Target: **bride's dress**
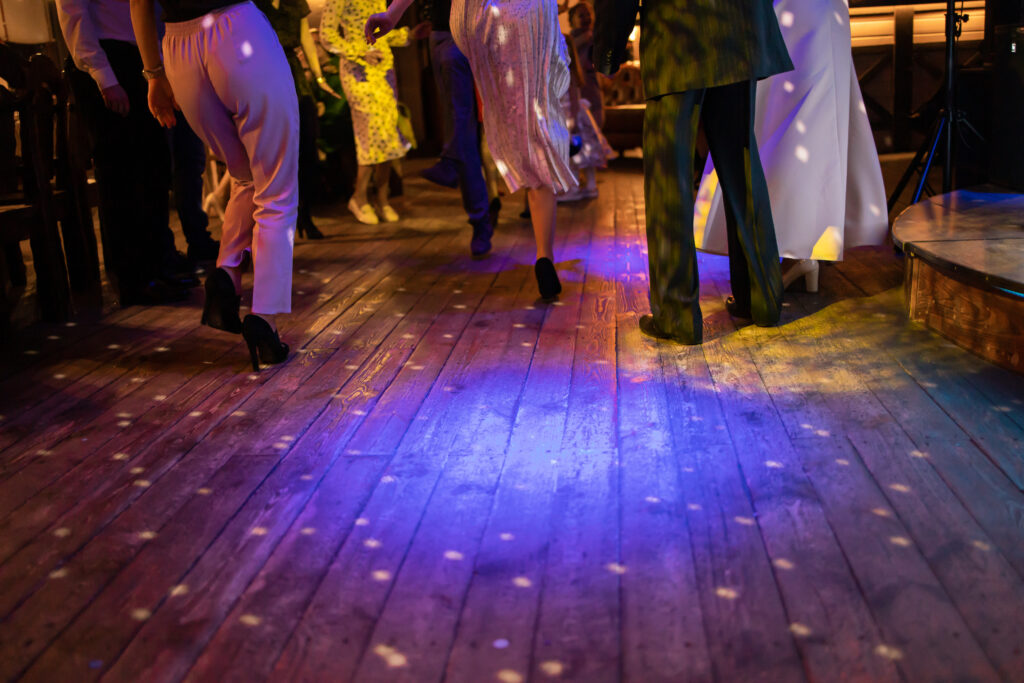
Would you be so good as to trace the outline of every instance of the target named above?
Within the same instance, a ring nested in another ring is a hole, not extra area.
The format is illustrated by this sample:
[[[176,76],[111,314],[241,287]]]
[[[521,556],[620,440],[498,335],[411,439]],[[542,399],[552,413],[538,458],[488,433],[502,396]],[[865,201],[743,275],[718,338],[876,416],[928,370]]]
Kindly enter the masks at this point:
[[[796,71],[777,75],[758,84],[754,127],[768,186],[780,256],[798,259],[841,260],[845,248],[883,243],[888,231],[886,196],[877,154],[852,59],[848,6],[844,0],[775,0],[774,7]],[[694,230],[697,248],[722,254],[728,252],[724,209],[713,162],[709,159],[695,205]]]

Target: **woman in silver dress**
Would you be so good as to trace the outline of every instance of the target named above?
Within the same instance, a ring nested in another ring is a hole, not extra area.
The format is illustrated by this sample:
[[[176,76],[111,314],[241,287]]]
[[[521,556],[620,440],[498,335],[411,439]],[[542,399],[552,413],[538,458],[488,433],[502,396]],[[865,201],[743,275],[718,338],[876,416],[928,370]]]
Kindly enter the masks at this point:
[[[522,187],[527,188],[536,245],[535,273],[542,298],[551,300],[561,292],[561,286],[554,265],[555,195],[576,188],[577,181],[569,163],[569,137],[561,101],[569,86],[567,49],[560,29],[556,0],[452,0],[451,29],[454,40],[469,61],[482,102],[485,136],[496,165],[512,193]],[[371,44],[392,30],[413,0],[395,0],[386,12],[371,16],[366,25],[366,38]]]

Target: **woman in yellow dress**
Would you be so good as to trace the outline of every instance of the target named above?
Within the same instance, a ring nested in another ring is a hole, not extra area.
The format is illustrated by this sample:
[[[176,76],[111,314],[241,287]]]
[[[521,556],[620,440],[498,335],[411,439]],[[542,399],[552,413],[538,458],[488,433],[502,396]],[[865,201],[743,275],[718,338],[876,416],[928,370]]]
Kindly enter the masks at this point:
[[[430,30],[430,24],[421,24],[412,29],[397,29],[384,40],[373,46],[368,45],[363,36],[363,27],[371,15],[385,10],[386,0],[327,0],[320,26],[320,40],[325,49],[341,57],[339,65],[341,83],[352,113],[358,167],[355,191],[347,207],[359,221],[366,224],[377,224],[381,218],[388,223],[400,219],[388,201],[388,192],[391,161],[404,157],[411,145],[400,132],[392,47],[400,47],[427,36]],[[377,210],[371,205],[368,192],[372,180],[375,187]]]

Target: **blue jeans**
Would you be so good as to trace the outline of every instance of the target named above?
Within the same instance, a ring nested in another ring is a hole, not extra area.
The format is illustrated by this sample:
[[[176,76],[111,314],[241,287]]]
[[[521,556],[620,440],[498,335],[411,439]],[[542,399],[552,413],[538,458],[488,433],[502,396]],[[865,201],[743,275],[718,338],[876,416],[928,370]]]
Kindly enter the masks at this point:
[[[444,116],[445,143],[440,157],[454,163],[457,169],[464,207],[471,223],[485,219],[488,213],[489,199],[481,161],[479,126],[473,77],[468,61],[455,44],[449,32],[434,31],[430,36],[430,49],[435,78],[439,90]]]

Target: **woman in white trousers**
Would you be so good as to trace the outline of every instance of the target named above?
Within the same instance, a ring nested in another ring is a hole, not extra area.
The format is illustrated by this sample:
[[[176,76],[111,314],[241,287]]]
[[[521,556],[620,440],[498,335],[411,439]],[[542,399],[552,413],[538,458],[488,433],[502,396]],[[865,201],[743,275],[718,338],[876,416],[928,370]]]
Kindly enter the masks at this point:
[[[852,58],[849,10],[845,0],[775,0],[774,8],[796,70],[761,81],[757,86],[755,132],[769,190],[780,256],[797,261],[784,274],[784,284],[805,276],[809,292],[817,290],[818,260],[841,261],[846,248],[884,243],[888,230],[887,204],[880,165]],[[709,159],[695,206],[694,226],[696,247],[704,251],[727,254],[725,217],[713,161]]]
[[[279,363],[287,358],[288,348],[277,335],[276,316],[291,311],[292,254],[297,213],[298,107],[292,76],[282,48],[266,17],[250,2],[227,0],[162,0],[166,24],[161,61],[152,0],[131,0],[132,21],[149,83],[149,103],[152,114],[165,126],[174,125],[174,108],[180,108],[193,129],[225,163],[231,178],[231,193],[225,216],[217,268],[207,279],[203,323],[245,336],[254,370],[258,370],[259,363]],[[241,270],[246,250],[251,252],[254,270],[252,313],[239,321]]]

